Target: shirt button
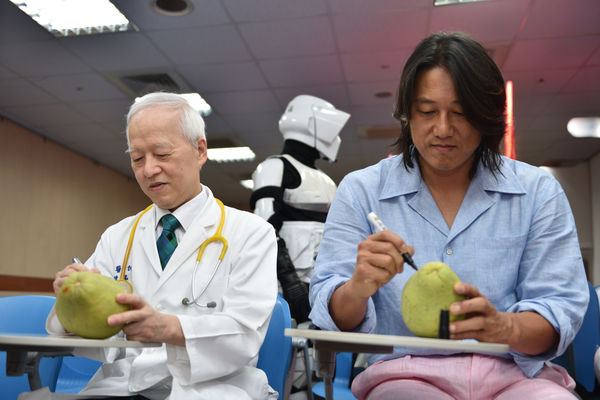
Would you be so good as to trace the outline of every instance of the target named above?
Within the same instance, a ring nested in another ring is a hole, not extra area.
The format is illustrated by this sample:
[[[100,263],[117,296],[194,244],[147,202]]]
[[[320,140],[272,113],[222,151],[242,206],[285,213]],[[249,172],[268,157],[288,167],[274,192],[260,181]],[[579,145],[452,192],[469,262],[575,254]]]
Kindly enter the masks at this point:
[[[446,250],[446,254],[448,255],[452,255],[453,254],[453,250],[451,248],[447,248]]]

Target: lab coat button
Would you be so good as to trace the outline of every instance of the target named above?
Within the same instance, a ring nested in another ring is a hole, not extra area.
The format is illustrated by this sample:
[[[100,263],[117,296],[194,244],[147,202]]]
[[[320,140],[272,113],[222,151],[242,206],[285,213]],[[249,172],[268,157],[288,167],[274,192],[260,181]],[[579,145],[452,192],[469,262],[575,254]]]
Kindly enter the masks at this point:
[[[452,255],[453,254],[453,250],[451,248],[447,248],[446,250],[446,254],[448,255]]]

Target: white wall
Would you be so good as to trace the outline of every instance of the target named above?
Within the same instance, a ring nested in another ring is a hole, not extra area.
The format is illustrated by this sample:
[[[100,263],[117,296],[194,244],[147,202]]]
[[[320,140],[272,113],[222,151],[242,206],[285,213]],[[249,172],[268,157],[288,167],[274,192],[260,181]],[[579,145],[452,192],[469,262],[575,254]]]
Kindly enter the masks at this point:
[[[590,281],[595,285],[600,285],[600,154],[595,156],[592,160],[569,167],[546,168],[554,175],[561,184],[569,200],[574,216],[577,227],[578,236],[583,257],[586,262]]]
[[[600,154],[597,154],[590,162],[590,175],[591,197],[591,203],[592,213],[591,217],[593,229],[593,247],[594,251],[592,261],[593,269],[593,285],[600,285]]]

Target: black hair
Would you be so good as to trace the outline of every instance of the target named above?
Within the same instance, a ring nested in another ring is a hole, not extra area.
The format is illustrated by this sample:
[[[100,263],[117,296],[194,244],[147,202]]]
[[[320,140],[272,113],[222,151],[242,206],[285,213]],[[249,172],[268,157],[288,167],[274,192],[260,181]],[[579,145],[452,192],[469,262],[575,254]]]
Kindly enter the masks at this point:
[[[501,161],[499,147],[506,129],[505,112],[505,103],[506,99],[504,79],[499,69],[482,45],[468,35],[459,32],[451,33],[441,32],[433,34],[421,41],[407,61],[404,67],[398,89],[394,113],[394,117],[401,121],[401,134],[394,144],[396,152],[404,154],[403,161],[407,170],[414,167],[417,151],[412,140],[409,122],[411,118],[411,108],[413,104],[417,79],[422,73],[437,67],[442,67],[449,73],[454,83],[455,89],[464,114],[468,122],[481,133],[482,139],[475,153],[475,159],[469,175],[474,176],[479,161],[494,174],[500,171]]]

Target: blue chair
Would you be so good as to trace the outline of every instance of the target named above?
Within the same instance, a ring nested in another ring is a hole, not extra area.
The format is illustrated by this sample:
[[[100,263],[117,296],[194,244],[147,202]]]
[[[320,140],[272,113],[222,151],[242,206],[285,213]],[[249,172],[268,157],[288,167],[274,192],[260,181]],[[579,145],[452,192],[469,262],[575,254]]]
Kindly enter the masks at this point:
[[[341,352],[336,354],[335,375],[332,383],[333,395],[333,400],[356,400],[351,391],[350,386],[350,382],[353,366],[353,362],[352,360],[353,354],[348,352]],[[325,386],[323,382],[317,382],[313,387],[312,392],[320,398],[326,399]]]
[[[257,367],[261,369],[266,373],[268,380],[270,386],[279,393],[279,399],[287,398],[286,380],[290,366],[292,351],[292,338],[284,335],[284,329],[292,327],[292,321],[289,306],[282,296],[278,295],[265,339],[259,353]]]
[[[583,323],[580,329],[572,343],[564,354],[551,361],[564,367],[578,384],[584,388],[587,392],[592,393],[596,385],[595,366],[594,356],[600,347],[600,310],[598,296],[594,287],[588,282],[590,298],[589,304],[584,317]]]
[[[55,298],[50,296],[31,295],[0,297],[0,332],[7,334],[46,334],[45,324],[46,318],[55,302]],[[20,393],[30,391],[30,384],[27,376],[6,376],[6,352],[0,352],[0,386],[3,400],[16,399]],[[48,358],[44,357],[40,360],[38,369],[42,387],[49,387],[50,391],[54,391],[58,373],[63,357],[56,357]]]
[[[102,364],[101,362],[83,357],[64,357],[57,378],[55,390],[56,393],[68,393],[73,394],[81,391],[89,381]]]

